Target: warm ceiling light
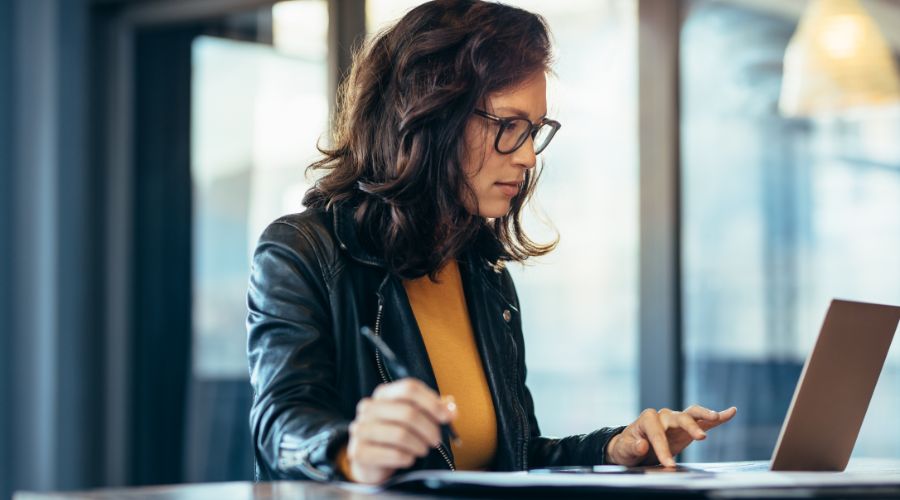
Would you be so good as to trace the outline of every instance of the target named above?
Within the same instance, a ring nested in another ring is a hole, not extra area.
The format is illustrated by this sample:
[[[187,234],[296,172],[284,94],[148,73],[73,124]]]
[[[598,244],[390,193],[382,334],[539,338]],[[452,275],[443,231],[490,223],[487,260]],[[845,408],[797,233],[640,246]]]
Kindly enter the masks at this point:
[[[811,0],[787,48],[784,63],[784,74],[779,105],[782,114],[794,117],[806,117],[819,114],[828,114],[853,108],[877,106],[900,101],[900,82],[891,50],[875,23],[857,0]]]

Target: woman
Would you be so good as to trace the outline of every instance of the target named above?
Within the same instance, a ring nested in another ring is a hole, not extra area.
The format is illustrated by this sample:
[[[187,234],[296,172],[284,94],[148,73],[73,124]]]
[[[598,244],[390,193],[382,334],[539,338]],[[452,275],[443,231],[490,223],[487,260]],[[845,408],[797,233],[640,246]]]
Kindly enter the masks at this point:
[[[345,84],[332,148],[312,167],[327,172],[305,196],[306,211],[278,219],[265,230],[254,256],[249,294],[248,351],[254,397],[251,422],[259,478],[345,479],[379,484],[397,471],[411,468],[515,470],[555,465],[674,463],[672,457],[707,430],[730,419],[736,410],[717,412],[694,406],[683,412],[646,410],[631,425],[558,439],[541,436],[525,379],[522,327],[514,284],[502,264],[544,254],[554,247],[529,240],[520,223],[520,213],[536,184],[536,159],[561,125],[546,117],[546,75],[549,70],[550,44],[548,29],[540,17],[513,7],[473,0],[437,0],[415,8],[361,51]],[[412,377],[398,379],[360,332],[363,326],[371,326],[405,364]],[[452,441],[442,425],[452,422],[461,441]]]

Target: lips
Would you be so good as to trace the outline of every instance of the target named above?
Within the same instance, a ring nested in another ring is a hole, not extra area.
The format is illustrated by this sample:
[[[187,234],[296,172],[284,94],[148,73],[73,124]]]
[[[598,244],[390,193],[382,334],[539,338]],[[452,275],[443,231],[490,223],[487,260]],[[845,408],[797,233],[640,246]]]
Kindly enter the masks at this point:
[[[512,197],[519,193],[522,183],[520,182],[498,182],[494,184],[507,196]]]

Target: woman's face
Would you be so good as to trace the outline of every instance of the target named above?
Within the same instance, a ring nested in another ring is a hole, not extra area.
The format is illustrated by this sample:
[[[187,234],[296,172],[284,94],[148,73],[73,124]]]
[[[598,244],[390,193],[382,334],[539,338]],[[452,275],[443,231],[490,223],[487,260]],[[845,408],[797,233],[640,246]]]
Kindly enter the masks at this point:
[[[524,186],[525,172],[536,164],[533,141],[530,136],[520,148],[509,154],[501,154],[495,150],[494,144],[500,124],[481,116],[473,114],[466,128],[466,153],[463,166],[469,186],[477,201],[469,199],[464,200],[468,211],[487,218],[498,218],[506,215],[511,207],[511,200]],[[528,118],[533,124],[538,122],[547,114],[546,89],[546,78],[544,72],[540,71],[519,85],[488,97],[485,111],[500,118],[517,117]]]

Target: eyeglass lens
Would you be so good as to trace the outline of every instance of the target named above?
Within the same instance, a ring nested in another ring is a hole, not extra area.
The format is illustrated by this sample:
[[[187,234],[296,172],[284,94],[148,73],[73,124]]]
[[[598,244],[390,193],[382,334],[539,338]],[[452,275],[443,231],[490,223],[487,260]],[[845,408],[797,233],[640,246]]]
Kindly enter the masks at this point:
[[[527,120],[521,119],[512,119],[507,122],[506,126],[502,131],[497,146],[501,152],[508,153],[518,149],[527,140],[527,136],[531,130],[531,124]],[[534,151],[537,153],[544,149],[552,136],[553,127],[547,124],[542,124],[535,133],[533,140]]]

